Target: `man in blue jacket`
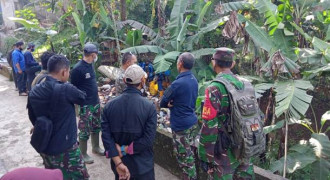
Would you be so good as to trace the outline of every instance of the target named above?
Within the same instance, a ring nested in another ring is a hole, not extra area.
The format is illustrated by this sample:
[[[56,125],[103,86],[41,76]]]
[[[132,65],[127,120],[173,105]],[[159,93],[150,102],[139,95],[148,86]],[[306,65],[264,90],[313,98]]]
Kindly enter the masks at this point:
[[[44,116],[49,118],[52,122],[53,126],[52,131],[52,135],[44,152],[40,154],[42,156],[44,163],[46,169],[59,169],[63,172],[64,179],[84,180],[89,178],[89,176],[81,153],[77,141],[77,128],[74,104],[79,104],[85,101],[86,93],[81,91],[71,84],[67,82],[69,77],[70,63],[68,59],[61,55],[54,55],[49,59],[48,68],[49,76],[47,76],[45,81],[33,88],[29,94],[27,107],[28,107],[29,118],[34,126],[36,122],[36,118]],[[57,98],[53,98],[54,95]]]
[[[179,165],[183,170],[183,180],[197,180],[194,156],[193,151],[191,147],[194,143],[197,129],[197,117],[195,113],[195,105],[198,94],[198,83],[191,71],[195,62],[194,56],[190,53],[187,52],[180,55],[177,62],[177,67],[179,74],[176,79],[171,85],[165,92],[160,104],[161,107],[166,108],[170,108],[170,121],[172,130],[174,151],[175,151]]]
[[[31,85],[35,77],[36,72],[41,71],[41,66],[35,60],[32,54],[32,52],[34,52],[35,45],[33,43],[29,43],[27,49],[24,54],[25,64],[26,68],[27,82],[27,90],[30,91],[31,89]]]
[[[12,57],[13,65],[17,80],[17,83],[20,97],[21,96],[27,96],[26,89],[26,84],[27,78],[26,80],[25,63],[24,56],[22,52],[24,45],[25,44],[21,41],[20,41],[16,43],[16,47],[14,51],[12,53]]]
[[[119,96],[108,103],[103,110],[102,121],[102,138],[106,153],[107,158],[111,158],[111,167],[116,176],[116,180],[121,179],[130,179],[130,177],[135,180],[155,180],[154,168],[153,145],[156,133],[157,119],[157,114],[155,106],[152,103],[142,96],[141,90],[145,84],[146,80],[146,74],[140,66],[134,64],[127,68],[124,75],[124,80],[127,86],[122,95]]]

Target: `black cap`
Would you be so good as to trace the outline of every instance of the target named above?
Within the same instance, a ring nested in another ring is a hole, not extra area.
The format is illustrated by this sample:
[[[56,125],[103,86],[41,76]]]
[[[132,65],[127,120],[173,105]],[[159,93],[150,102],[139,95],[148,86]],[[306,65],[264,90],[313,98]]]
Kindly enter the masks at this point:
[[[17,46],[17,47],[25,44],[24,43],[23,41],[18,41],[18,43],[17,41],[15,45]]]
[[[35,44],[31,43],[28,43],[28,45],[27,49],[31,49],[31,48],[35,47]]]
[[[91,43],[86,43],[84,47],[84,53],[86,53],[90,54],[91,53],[95,53],[99,54],[99,52],[96,46],[97,45],[95,45]]]

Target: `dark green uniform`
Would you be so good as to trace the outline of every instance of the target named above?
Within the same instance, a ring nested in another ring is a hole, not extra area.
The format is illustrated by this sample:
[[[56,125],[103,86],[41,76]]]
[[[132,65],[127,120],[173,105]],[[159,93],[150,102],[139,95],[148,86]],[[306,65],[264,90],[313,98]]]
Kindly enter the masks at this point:
[[[227,90],[226,90],[225,86],[218,82],[212,82],[205,91],[205,100],[202,117],[203,117],[203,124],[201,130],[201,134],[200,143],[198,149],[198,153],[201,160],[202,161],[208,164],[209,169],[213,167],[213,173],[209,174],[209,179],[219,180],[218,179],[224,180],[235,179],[254,179],[253,165],[248,162],[241,162],[237,160],[231,150],[232,149],[225,150],[221,152],[215,153],[217,148],[216,143],[218,138],[222,131],[222,122],[226,121],[230,116],[230,103]],[[243,83],[238,80],[230,71],[221,74],[219,75],[234,84],[237,89],[243,89]]]
[[[86,168],[82,155],[79,148],[77,144],[70,149],[65,152],[55,156],[40,154],[43,159],[45,168],[48,169],[59,169],[63,172],[62,173],[65,180],[84,180],[89,179],[89,175]]]

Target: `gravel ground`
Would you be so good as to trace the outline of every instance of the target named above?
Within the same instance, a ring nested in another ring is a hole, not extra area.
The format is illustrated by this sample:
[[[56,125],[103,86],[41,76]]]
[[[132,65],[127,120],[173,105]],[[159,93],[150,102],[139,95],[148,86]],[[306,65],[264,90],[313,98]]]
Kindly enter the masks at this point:
[[[32,126],[28,118],[26,107],[26,97],[20,97],[14,87],[14,83],[9,81],[4,76],[0,75],[0,145],[1,149],[0,158],[0,177],[8,171],[21,167],[43,167],[42,160],[38,154],[29,143],[30,139],[29,131]],[[114,175],[110,168],[109,160],[103,157],[94,155],[89,152],[95,161],[94,164],[87,165],[88,171],[91,177],[90,180],[97,180],[114,179]],[[178,178],[166,170],[156,164],[155,165],[156,180],[177,180]]]

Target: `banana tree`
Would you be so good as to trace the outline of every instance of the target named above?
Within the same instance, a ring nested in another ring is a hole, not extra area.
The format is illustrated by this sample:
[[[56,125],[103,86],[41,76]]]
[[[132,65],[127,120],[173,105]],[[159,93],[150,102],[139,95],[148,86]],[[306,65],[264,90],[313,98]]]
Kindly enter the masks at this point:
[[[299,169],[306,167],[307,165],[311,165],[312,169],[312,177],[316,179],[330,179],[330,142],[328,136],[324,133],[330,131],[330,126],[325,131],[323,128],[325,123],[330,120],[330,111],[327,111],[322,117],[320,122],[321,126],[320,128],[312,129],[310,121],[306,119],[302,120],[290,119],[291,122],[303,125],[305,127],[312,133],[311,138],[307,141],[301,140],[299,144],[295,145],[289,149],[289,152],[287,156],[287,165],[286,170],[288,173],[292,173]],[[273,172],[282,172],[284,167],[284,158],[282,158],[277,161],[271,164],[270,169]]]
[[[155,36],[154,32],[150,30],[144,26],[132,22],[127,23],[135,28],[139,28],[143,30],[148,30],[150,37],[155,37],[152,41],[155,45],[162,47],[168,51],[164,55],[163,51],[157,51],[160,52],[156,57],[154,62],[156,71],[157,73],[165,71],[172,68],[174,63],[181,52],[185,51],[189,51],[194,54],[197,58],[196,68],[195,72],[196,72],[205,78],[210,78],[212,73],[212,69],[210,69],[208,65],[201,63],[201,57],[206,55],[210,55],[215,51],[212,49],[203,49],[196,51],[194,50],[194,46],[203,35],[217,28],[220,24],[225,22],[228,18],[228,16],[221,18],[214,20],[216,21],[206,22],[204,21],[207,15],[207,11],[209,11],[212,4],[212,0],[206,3],[201,1],[198,5],[201,10],[200,12],[196,10],[197,6],[193,7],[196,11],[187,9],[189,2],[188,0],[183,0],[181,1],[175,1],[173,7],[170,18],[170,22],[167,24],[166,31],[168,32],[168,36],[162,37],[158,34]],[[140,53],[151,52],[151,47],[156,50],[156,47],[148,45],[150,46],[141,46],[133,47],[122,50],[122,52],[134,51]]]

